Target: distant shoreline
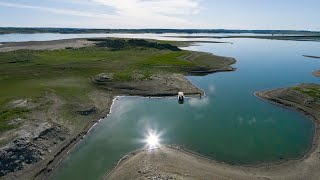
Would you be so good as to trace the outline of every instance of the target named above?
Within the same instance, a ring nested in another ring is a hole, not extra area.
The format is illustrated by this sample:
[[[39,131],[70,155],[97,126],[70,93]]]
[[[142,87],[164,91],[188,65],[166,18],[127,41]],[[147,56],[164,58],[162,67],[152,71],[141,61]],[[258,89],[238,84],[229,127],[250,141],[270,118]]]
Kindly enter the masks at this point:
[[[286,35],[278,34],[273,35],[267,34],[263,35],[234,35],[216,36],[189,36],[191,35],[184,36],[176,36],[178,35],[172,36],[167,36],[165,37],[180,38],[199,38],[207,39],[205,38],[224,39],[233,39],[244,38],[259,39],[276,40],[280,40],[299,41],[309,41],[320,42],[320,34],[313,35],[303,34],[291,34],[293,35],[285,34]]]
[[[154,33],[158,34],[171,33],[184,33],[188,34],[205,33],[231,33],[229,34],[236,33],[241,34],[241,33],[264,34],[297,34],[312,35],[316,34],[320,35],[320,31],[293,30],[242,30],[220,29],[97,29],[75,28],[48,28],[26,27],[0,27],[0,34],[8,34],[19,33],[23,34],[34,33],[57,33],[66,34],[101,33],[133,33],[137,34],[146,33]]]

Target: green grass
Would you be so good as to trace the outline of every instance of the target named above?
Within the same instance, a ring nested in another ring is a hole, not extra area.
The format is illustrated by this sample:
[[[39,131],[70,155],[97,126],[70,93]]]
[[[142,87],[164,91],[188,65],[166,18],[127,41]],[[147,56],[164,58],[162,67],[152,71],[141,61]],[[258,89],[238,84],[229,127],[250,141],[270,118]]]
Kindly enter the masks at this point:
[[[116,72],[114,75],[114,80],[121,82],[125,82],[133,80],[132,73],[131,71],[119,71],[121,72]]]
[[[84,102],[89,100],[88,93],[96,88],[89,79],[101,73],[110,73],[114,75],[113,83],[147,79],[156,73],[180,73],[185,74],[192,69],[205,66],[209,68],[218,67],[222,66],[225,59],[223,59],[204,53],[199,53],[187,51],[181,51],[161,50],[153,48],[140,48],[132,47],[119,50],[112,50],[102,47],[85,47],[87,48],[56,50],[51,51],[45,50],[38,51],[32,50],[22,50],[11,52],[0,52],[0,109],[4,109],[8,102],[17,99],[31,99],[36,100],[41,97],[47,92],[54,92],[61,97],[69,102]],[[7,123],[9,119],[14,117],[3,110],[0,119],[0,125],[2,130],[8,129]],[[19,112],[13,111],[14,114]]]
[[[7,53],[3,53],[2,56],[0,63],[1,64],[5,64],[9,63],[13,64],[18,63],[28,63],[36,59],[36,58],[33,53],[27,50],[20,50],[22,51],[18,51]]]
[[[292,89],[299,92],[307,95],[314,98],[319,98],[320,100],[320,90],[319,88],[305,87],[301,88],[303,87],[293,87]]]
[[[144,66],[148,67],[151,66],[178,66],[176,67],[185,66],[190,66],[194,65],[193,63],[185,60],[179,59],[181,56],[186,54],[186,51],[180,51],[178,52],[172,52],[167,54],[163,54],[149,57],[142,62],[141,65]]]

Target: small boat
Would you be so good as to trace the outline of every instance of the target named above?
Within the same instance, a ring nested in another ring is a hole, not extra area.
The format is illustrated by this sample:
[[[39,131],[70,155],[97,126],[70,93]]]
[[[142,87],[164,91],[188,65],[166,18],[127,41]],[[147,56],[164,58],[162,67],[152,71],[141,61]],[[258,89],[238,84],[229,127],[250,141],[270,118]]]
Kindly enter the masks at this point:
[[[183,103],[184,101],[184,93],[182,92],[178,92],[178,101],[179,103]]]

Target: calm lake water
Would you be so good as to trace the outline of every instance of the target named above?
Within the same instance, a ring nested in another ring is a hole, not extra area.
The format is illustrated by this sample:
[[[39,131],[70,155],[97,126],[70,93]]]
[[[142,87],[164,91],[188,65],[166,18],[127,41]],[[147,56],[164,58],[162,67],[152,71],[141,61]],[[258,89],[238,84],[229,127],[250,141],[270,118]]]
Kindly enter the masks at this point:
[[[223,72],[200,77],[188,77],[191,82],[206,91],[206,96],[200,99],[196,98],[187,99],[183,105],[179,105],[176,98],[159,98],[119,97],[115,102],[112,108],[112,112],[108,118],[100,122],[71,152],[50,179],[98,179],[103,177],[121,157],[130,152],[145,146],[143,140],[148,130],[153,129],[161,133],[161,144],[176,144],[217,160],[233,164],[246,165],[251,165],[278,161],[280,159],[290,159],[302,157],[310,148],[314,132],[314,124],[301,114],[267,103],[254,96],[255,91],[295,85],[304,82],[310,82],[319,83],[319,79],[312,76],[312,71],[320,68],[319,60],[304,58],[303,54],[319,56],[320,47],[318,42],[303,42],[245,39],[227,39],[234,44],[212,44],[202,43],[187,49],[210,52],[215,54],[237,58],[237,63],[233,66],[238,69],[233,72]],[[148,39],[160,36],[147,34]],[[0,42],[4,40],[0,37]]]

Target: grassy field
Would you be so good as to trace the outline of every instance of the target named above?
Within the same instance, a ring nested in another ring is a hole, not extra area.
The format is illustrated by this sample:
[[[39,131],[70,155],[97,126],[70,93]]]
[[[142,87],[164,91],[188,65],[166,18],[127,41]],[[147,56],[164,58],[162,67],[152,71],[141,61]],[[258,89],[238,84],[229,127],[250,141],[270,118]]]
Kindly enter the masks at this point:
[[[292,89],[299,92],[303,94],[305,94],[313,98],[315,98],[320,99],[320,89],[315,87],[293,87]]]
[[[92,83],[90,79],[102,73],[113,74],[113,83],[147,79],[156,73],[180,73],[185,74],[193,69],[201,67],[212,68],[217,68],[224,66],[224,58],[203,53],[180,50],[176,51],[168,49],[160,49],[136,46],[131,46],[121,49],[116,50],[104,47],[99,47],[95,46],[76,49],[68,48],[61,50],[55,50],[51,51],[47,50],[38,51],[34,50],[22,50],[0,53],[0,132],[15,127],[8,125],[10,119],[24,115],[27,110],[8,107],[8,102],[19,99],[31,99],[35,102],[47,92],[53,92],[69,102],[75,102],[79,103],[88,101],[88,93],[97,87]],[[180,44],[173,41],[172,44]]]

